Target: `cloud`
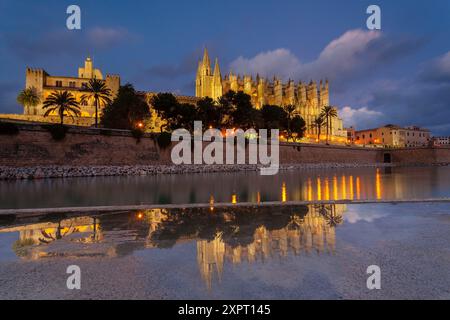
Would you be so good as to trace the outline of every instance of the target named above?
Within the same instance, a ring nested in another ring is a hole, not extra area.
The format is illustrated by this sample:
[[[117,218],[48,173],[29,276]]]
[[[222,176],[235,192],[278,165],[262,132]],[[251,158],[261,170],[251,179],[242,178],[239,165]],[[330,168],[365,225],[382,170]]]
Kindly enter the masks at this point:
[[[192,74],[197,70],[198,62],[198,58],[201,54],[199,50],[196,50],[183,57],[181,63],[177,64],[165,64],[155,65],[150,67],[144,71],[145,75],[149,77],[155,77],[165,79],[173,79],[181,77],[188,75],[192,77]]]
[[[27,33],[8,33],[4,34],[5,42],[8,48],[15,55],[27,61],[39,60],[42,57],[52,56],[64,54],[64,55],[75,56],[84,53],[88,50],[94,51],[111,49],[124,41],[134,38],[128,31],[122,28],[95,27],[85,31],[71,31],[64,29],[57,30],[41,34]]]
[[[445,92],[435,88],[419,88],[416,83],[412,85],[399,80],[384,79],[386,67],[395,63],[401,63],[405,57],[418,51],[427,41],[423,38],[387,35],[381,32],[357,29],[346,32],[329,42],[315,59],[311,61],[303,61],[287,48],[281,48],[259,53],[253,57],[247,58],[241,56],[231,62],[230,67],[234,72],[252,74],[258,73],[263,76],[270,77],[277,75],[286,80],[288,78],[305,81],[322,79],[326,78],[330,80],[331,97],[334,104],[338,100],[346,106],[339,112],[346,126],[352,125],[361,128],[376,126],[395,121],[410,124],[416,124],[418,117],[422,116],[422,120],[431,118],[426,113],[427,100],[433,104],[429,109],[438,112],[443,106],[443,102],[437,99],[445,98]],[[425,66],[424,74],[431,75],[440,80],[450,79],[450,55],[441,58]],[[431,124],[431,122],[419,121],[419,123]],[[435,73],[438,68],[441,73]],[[414,109],[414,113],[408,112]],[[405,92],[409,88],[410,92]]]
[[[367,104],[369,108],[383,113],[385,119],[392,123],[403,125],[409,125],[413,124],[422,126],[431,129],[433,134],[444,135],[450,134],[450,126],[447,121],[450,117],[450,83],[449,72],[450,51],[445,54],[424,63],[415,74],[405,79],[396,81],[396,84],[392,86],[374,86],[370,99]]]
[[[112,28],[94,27],[88,31],[86,36],[88,43],[94,45],[98,48],[108,49],[117,45],[121,43],[126,39],[135,38],[134,36],[129,33],[126,29],[122,28]]]
[[[354,224],[360,222],[365,222],[372,223],[376,220],[386,217],[389,214],[383,213],[377,212],[377,211],[370,207],[366,207],[365,206],[364,211],[359,211],[361,210],[360,206],[353,206],[348,208],[344,215],[344,219],[347,223]]]
[[[283,78],[295,77],[295,75],[299,73],[302,66],[298,58],[287,49],[280,48],[272,51],[263,52],[258,54],[252,58],[245,58],[241,56],[239,57],[230,64],[230,70],[243,74],[250,74],[254,75],[258,74],[265,77],[268,77],[276,75]]]
[[[345,106],[339,111],[339,115],[343,120],[347,127],[348,126],[361,127],[365,127],[371,124],[375,119],[383,116],[382,112],[371,110],[366,107],[357,108],[353,108],[349,106]]]
[[[357,29],[347,31],[339,37],[331,41],[322,51],[314,61],[304,62],[288,49],[281,48],[259,53],[251,58],[239,57],[230,63],[230,69],[238,73],[259,74],[266,77],[276,75],[285,79],[290,78],[307,81],[314,79],[327,78],[335,83],[334,90],[343,90],[348,83],[359,79],[377,71],[379,66],[391,63],[416,51],[424,43],[424,39],[405,37],[388,37],[377,31],[367,31]]]
[[[450,83],[450,51],[445,54],[429,62],[424,64],[419,74],[419,78],[425,82],[446,83]]]

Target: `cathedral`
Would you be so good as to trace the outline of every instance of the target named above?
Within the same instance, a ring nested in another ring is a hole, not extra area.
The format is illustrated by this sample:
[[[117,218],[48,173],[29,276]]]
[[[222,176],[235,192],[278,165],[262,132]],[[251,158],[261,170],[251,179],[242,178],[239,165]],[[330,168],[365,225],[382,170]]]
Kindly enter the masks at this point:
[[[313,125],[314,121],[320,114],[323,107],[329,105],[329,85],[328,80],[322,81],[318,84],[312,81],[308,84],[300,82],[297,84],[292,80],[288,80],[286,84],[276,77],[271,82],[257,74],[255,79],[249,75],[242,76],[234,74],[230,71],[229,75],[222,77],[218,61],[218,59],[215,60],[214,69],[211,69],[211,64],[207,49],[204,49],[203,59],[199,61],[198,66],[195,84],[196,96],[200,98],[209,97],[216,100],[228,91],[232,90],[236,92],[241,91],[251,96],[252,103],[256,108],[260,108],[265,104],[284,106],[285,105],[295,105],[297,114],[301,115],[307,125],[307,136],[314,137],[318,134]],[[334,118],[332,121],[332,136],[337,139],[344,139],[347,135],[340,118]],[[325,128],[321,131],[325,135]]]

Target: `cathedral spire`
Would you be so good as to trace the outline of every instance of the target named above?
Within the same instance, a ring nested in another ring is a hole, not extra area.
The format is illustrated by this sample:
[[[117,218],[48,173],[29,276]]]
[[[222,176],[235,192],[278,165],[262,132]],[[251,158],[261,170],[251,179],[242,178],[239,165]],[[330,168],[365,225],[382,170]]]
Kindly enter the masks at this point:
[[[209,67],[210,65],[210,61],[207,48],[206,45],[204,49],[203,61],[203,65],[205,65]]]
[[[218,60],[216,57],[215,62],[215,63],[213,75],[215,77],[217,77],[221,79],[221,74],[219,65]]]

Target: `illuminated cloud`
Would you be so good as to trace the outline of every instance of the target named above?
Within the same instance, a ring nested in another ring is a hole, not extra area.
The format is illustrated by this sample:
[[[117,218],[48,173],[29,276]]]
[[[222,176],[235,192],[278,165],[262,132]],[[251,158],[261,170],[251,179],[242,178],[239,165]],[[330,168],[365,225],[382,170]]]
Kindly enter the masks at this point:
[[[365,127],[373,123],[381,117],[384,116],[382,112],[371,110],[366,107],[357,108],[353,108],[349,106],[345,106],[340,110],[339,115],[343,120],[346,126],[356,126],[360,128]]]
[[[384,36],[381,32],[356,29],[347,31],[339,37],[333,40],[323,49],[315,60],[306,63],[289,50],[284,48],[280,48],[260,53],[251,58],[239,57],[230,63],[229,69],[237,73],[258,74],[267,77],[277,75],[284,79],[291,78],[298,80],[308,81],[314,79],[328,78],[333,82],[335,90],[340,90],[351,81],[358,79],[376,71],[376,66],[392,62],[413,52],[423,44],[422,39],[408,38],[397,38]]]

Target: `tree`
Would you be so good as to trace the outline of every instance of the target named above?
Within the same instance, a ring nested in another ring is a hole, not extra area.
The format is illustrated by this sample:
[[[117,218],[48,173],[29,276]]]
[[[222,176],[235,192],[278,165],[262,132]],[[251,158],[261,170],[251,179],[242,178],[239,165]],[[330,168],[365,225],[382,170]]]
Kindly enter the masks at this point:
[[[284,129],[287,122],[287,115],[285,111],[280,106],[272,105],[263,105],[260,112],[261,112],[261,116],[263,121],[264,128],[269,129],[278,129],[282,130]]]
[[[222,128],[223,122],[225,115],[222,111],[226,110],[222,108],[212,98],[206,97],[198,101],[196,106],[197,118],[196,120],[201,120],[203,124],[206,128],[210,126],[214,128]]]
[[[230,115],[229,124],[230,125],[246,130],[250,128],[258,128],[261,124],[261,119],[260,114],[257,110],[253,108],[251,101],[251,97],[247,94],[241,91],[238,92],[228,91],[221,100],[227,105],[225,108],[229,108]]]
[[[299,139],[303,138],[305,130],[306,130],[306,123],[302,117],[298,115],[297,115],[292,118],[290,128],[291,126],[292,133],[294,133],[296,134],[294,140],[295,142],[298,138]]]
[[[325,123],[325,121],[322,115],[319,115],[319,116],[315,118],[311,126],[315,129],[316,129],[317,135],[317,141],[320,142],[320,137],[322,128]]]
[[[329,141],[329,135],[331,131],[332,133],[332,119],[337,117],[337,112],[335,108],[331,106],[324,106],[321,114],[324,119],[325,117],[326,123],[326,141],[327,145]]]
[[[54,91],[46,98],[43,104],[43,109],[47,109],[44,115],[46,117],[51,113],[55,111],[59,114],[61,126],[63,123],[64,115],[66,114],[71,116],[73,119],[73,116],[80,116],[81,114],[80,108],[78,103],[75,98],[70,92],[66,91]]]
[[[95,127],[98,127],[98,110],[101,105],[105,106],[111,102],[111,90],[107,87],[105,82],[97,79],[91,79],[88,83],[84,90],[88,92],[88,93],[81,95],[81,103],[87,102],[90,100],[94,100],[95,110]]]
[[[131,84],[126,84],[120,87],[117,97],[104,108],[100,120],[101,123],[104,127],[116,129],[125,129],[129,130],[136,129],[143,129],[140,125],[144,126],[150,119],[151,115],[149,106],[142,95],[139,95]]]
[[[289,104],[282,107],[286,114],[286,125],[287,135],[287,139],[289,142],[289,138],[292,137],[291,126],[291,122],[294,116],[294,113],[296,109],[295,105]]]
[[[23,90],[18,94],[17,98],[17,102],[23,106],[24,106],[25,112],[26,114],[30,114],[31,108],[36,106],[40,103],[40,99],[37,92],[36,88],[32,87]]]
[[[177,105],[177,114],[172,120],[172,125],[169,129],[174,130],[180,128],[184,128],[190,132],[194,132],[194,121],[199,120],[198,116],[197,111],[194,105],[187,103],[182,103]]]
[[[161,133],[165,127],[172,128],[176,126],[174,125],[175,119],[178,115],[179,103],[176,98],[172,93],[159,93],[151,98],[150,102],[153,108],[161,119],[165,120],[166,124],[165,122],[160,128]]]

